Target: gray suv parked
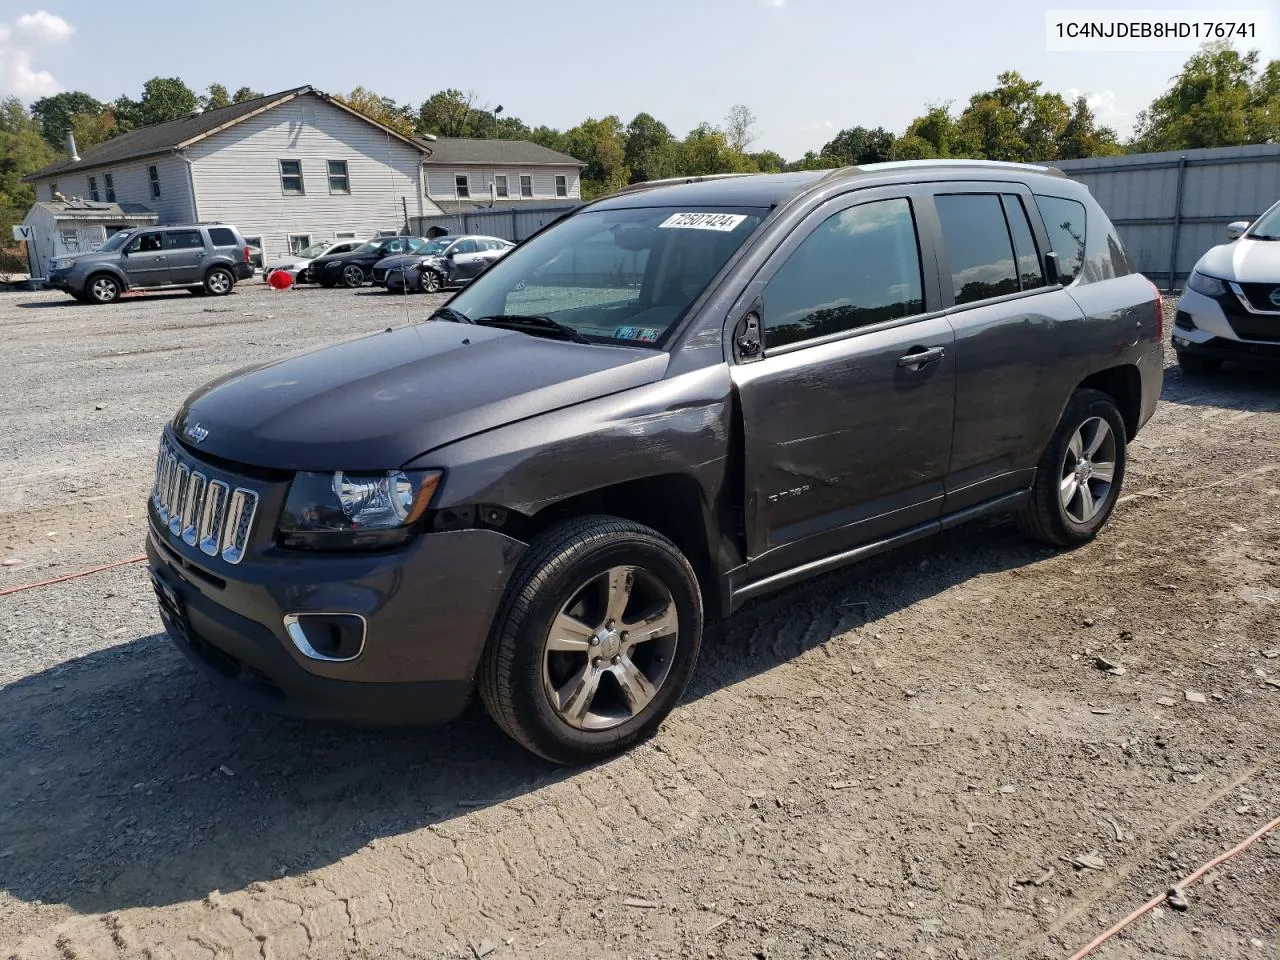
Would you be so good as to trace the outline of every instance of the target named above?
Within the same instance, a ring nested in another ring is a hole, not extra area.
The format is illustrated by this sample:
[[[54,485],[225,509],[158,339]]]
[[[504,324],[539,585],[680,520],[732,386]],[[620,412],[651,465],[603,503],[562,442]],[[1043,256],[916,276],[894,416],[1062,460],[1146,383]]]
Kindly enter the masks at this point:
[[[149,510],[147,554],[164,624],[184,654],[247,701],[300,716],[383,723],[449,719],[476,689],[499,726],[532,751],[558,762],[582,762],[624,748],[652,732],[678,701],[695,667],[706,618],[727,615],[749,599],[978,517],[1011,512],[1033,537],[1066,548],[1092,540],[1118,503],[1129,443],[1155,410],[1163,379],[1160,292],[1133,268],[1106,216],[1084,187],[1045,167],[933,160],[642,186],[579,208],[512,250],[425,321],[225,375],[191,395],[164,431]]]
[[[234,226],[226,224],[193,224],[141,228],[115,233],[98,251],[55,259],[50,264],[49,286],[65,291],[81,302],[111,303],[126,290],[134,288],[186,288],[193,292],[220,296],[231,292],[236,282],[253,276],[254,270],[250,247]]]

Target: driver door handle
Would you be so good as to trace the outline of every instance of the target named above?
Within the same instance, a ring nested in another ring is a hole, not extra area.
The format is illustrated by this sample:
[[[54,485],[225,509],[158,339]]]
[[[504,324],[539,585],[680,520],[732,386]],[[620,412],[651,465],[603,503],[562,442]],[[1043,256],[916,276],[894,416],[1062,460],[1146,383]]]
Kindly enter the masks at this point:
[[[944,347],[919,348],[898,358],[897,365],[902,368],[919,369],[927,365],[941,360],[945,354]]]

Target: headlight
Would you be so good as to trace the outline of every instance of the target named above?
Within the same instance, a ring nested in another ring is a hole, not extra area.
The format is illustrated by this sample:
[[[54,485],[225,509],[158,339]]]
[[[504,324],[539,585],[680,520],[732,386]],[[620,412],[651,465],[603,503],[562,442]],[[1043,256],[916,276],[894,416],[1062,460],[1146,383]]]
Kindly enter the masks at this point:
[[[75,263],[74,259],[57,259],[55,258],[50,261],[49,265],[51,270],[59,270],[71,268]]]
[[[340,471],[335,473],[298,472],[292,482],[279,528],[281,545],[287,548],[328,550],[377,549],[400,545],[411,538],[442,477],[442,471],[393,471],[381,473],[352,473]]]
[[[1187,281],[1187,287],[1196,292],[1209,297],[1214,298],[1224,295],[1227,291],[1226,284],[1220,279],[1206,275],[1197,271],[1193,271]]]

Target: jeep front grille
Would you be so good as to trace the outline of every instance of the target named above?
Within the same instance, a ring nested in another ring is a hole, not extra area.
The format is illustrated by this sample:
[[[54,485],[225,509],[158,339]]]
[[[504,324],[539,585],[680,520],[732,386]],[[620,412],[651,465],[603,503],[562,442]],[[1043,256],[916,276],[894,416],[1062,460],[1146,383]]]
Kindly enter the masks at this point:
[[[258,493],[244,487],[232,486],[220,479],[211,479],[198,464],[166,438],[161,442],[152,494],[152,500],[160,525],[189,546],[196,546],[209,557],[220,556],[228,563],[238,564],[246,553],[259,500]]]

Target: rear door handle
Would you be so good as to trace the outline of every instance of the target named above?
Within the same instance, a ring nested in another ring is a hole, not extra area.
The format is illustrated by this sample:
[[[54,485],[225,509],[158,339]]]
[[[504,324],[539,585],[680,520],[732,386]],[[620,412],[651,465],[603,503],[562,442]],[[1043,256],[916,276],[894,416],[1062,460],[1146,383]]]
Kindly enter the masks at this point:
[[[944,347],[930,347],[928,348],[919,348],[899,358],[897,362],[898,366],[904,368],[919,369],[927,365],[941,360],[945,354]]]

